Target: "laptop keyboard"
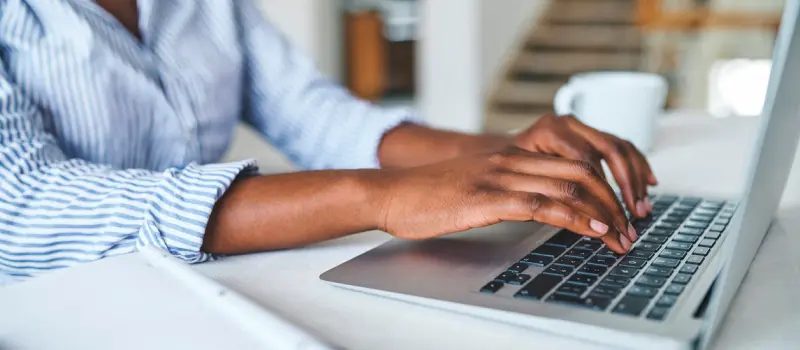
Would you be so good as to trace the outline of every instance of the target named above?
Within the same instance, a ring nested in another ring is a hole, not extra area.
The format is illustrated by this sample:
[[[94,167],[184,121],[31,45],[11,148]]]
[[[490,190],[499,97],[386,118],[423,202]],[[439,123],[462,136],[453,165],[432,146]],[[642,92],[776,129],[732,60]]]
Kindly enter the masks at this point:
[[[622,256],[613,252],[600,241],[565,230],[559,232],[481,288],[480,292],[493,294],[505,288],[513,288],[514,298],[563,304],[636,317],[645,317],[652,320],[664,320],[671,309],[719,239],[732,218],[736,204],[719,201],[708,201],[697,198],[680,198],[676,196],[651,196],[654,208],[650,217],[631,222],[641,237],[627,254]]]

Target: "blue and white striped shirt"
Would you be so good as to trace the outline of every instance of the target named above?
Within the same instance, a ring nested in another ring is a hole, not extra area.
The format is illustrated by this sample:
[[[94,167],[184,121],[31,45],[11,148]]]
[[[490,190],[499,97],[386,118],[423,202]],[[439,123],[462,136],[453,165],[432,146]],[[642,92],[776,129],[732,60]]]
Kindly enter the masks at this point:
[[[226,150],[238,120],[249,123],[300,166],[308,169],[377,167],[376,149],[384,132],[413,117],[407,110],[383,110],[351,97],[344,89],[321,76],[309,59],[296,50],[264,17],[252,0],[138,0],[141,41],[129,33],[117,20],[91,0],[0,0],[0,217],[0,275],[29,277],[46,271],[131,252],[141,245],[156,245],[189,262],[202,262],[211,258],[200,250],[208,217],[216,201],[240,173],[257,171],[253,161],[214,165]]]

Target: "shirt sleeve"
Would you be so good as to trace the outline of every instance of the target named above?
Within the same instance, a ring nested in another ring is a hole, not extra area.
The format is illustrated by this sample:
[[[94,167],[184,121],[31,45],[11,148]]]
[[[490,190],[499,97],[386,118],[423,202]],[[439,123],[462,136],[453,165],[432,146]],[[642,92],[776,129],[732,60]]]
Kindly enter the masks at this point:
[[[373,168],[379,166],[377,155],[378,146],[385,132],[404,122],[420,123],[421,119],[408,109],[387,109],[378,107],[349,95],[347,90],[323,76],[316,68],[314,63],[289,42],[264,16],[252,0],[235,1],[238,10],[244,49],[246,54],[248,101],[244,120],[259,131],[296,164],[307,169],[346,168]]]
[[[0,273],[18,277],[28,277],[41,272],[130,252],[143,245],[157,246],[188,262],[203,262],[211,257],[200,250],[208,218],[215,203],[240,173],[256,170],[253,161],[202,166],[194,164],[161,172],[142,170],[123,170],[68,157],[60,150],[54,137],[45,131],[41,111],[12,82],[0,58]]]

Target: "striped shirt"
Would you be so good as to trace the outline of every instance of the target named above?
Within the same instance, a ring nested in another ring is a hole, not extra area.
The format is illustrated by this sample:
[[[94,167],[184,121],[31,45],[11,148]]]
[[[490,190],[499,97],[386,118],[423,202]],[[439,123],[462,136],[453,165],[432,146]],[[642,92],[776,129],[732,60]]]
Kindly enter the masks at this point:
[[[229,145],[234,127],[241,119],[253,127],[298,165],[307,169],[377,167],[377,146],[384,132],[415,116],[405,110],[380,109],[350,96],[343,88],[322,77],[308,58],[291,45],[264,17],[252,0],[138,0],[141,41],[129,33],[116,19],[91,0],[0,0],[0,238],[0,275],[23,278],[85,262],[135,251],[141,245],[155,245],[192,264],[212,258],[200,250],[207,220],[215,203],[240,173],[258,171],[252,160],[216,165]]]

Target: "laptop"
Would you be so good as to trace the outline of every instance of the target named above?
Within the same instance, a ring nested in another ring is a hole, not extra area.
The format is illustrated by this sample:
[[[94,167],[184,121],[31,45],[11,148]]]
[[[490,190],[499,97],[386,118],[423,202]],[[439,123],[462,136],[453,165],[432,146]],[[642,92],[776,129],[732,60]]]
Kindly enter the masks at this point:
[[[788,177],[800,133],[800,100],[796,96],[800,88],[800,37],[797,32],[800,1],[787,1],[773,57],[773,65],[758,143],[753,156],[748,182],[743,197],[733,200],[699,198],[691,195],[653,195],[654,211],[649,218],[632,221],[641,237],[626,255],[618,256],[597,240],[582,237],[572,232],[536,223],[505,223],[425,241],[392,240],[322,274],[321,279],[339,286],[566,335],[631,348],[706,348],[714,336],[775,214]]]

